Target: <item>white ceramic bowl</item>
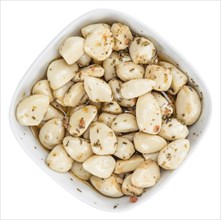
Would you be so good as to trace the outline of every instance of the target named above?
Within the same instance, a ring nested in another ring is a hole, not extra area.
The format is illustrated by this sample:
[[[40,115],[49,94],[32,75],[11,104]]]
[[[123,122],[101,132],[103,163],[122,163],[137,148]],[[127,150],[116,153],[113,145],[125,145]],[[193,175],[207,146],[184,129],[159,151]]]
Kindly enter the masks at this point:
[[[69,36],[74,35],[79,35],[81,28],[89,24],[100,22],[108,22],[106,23],[121,22],[126,24],[131,28],[133,32],[146,37],[152,41],[155,45],[159,54],[167,60],[178,66],[189,76],[189,82],[193,87],[197,89],[202,97],[203,108],[202,109],[202,113],[197,123],[190,127],[190,134],[188,137],[191,143],[190,155],[196,147],[197,143],[206,127],[208,123],[211,111],[211,105],[208,91],[200,78],[200,75],[184,57],[158,34],[149,27],[130,16],[118,11],[103,9],[99,9],[88,12],[74,21],[61,32],[55,38],[37,58],[23,77],[15,91],[11,104],[9,117],[12,130],[19,143],[25,151],[38,165],[44,171],[72,194],[90,205],[102,210],[115,211],[122,210],[133,207],[150,198],[155,193],[159,191],[172,176],[176,177],[175,172],[163,172],[161,179],[154,187],[150,188],[141,196],[136,204],[129,203],[129,197],[125,197],[117,199],[110,198],[103,196],[97,192],[88,185],[73,176],[69,173],[64,174],[55,172],[47,167],[45,160],[47,153],[39,144],[33,135],[30,129],[19,124],[15,115],[16,107],[19,102],[24,96],[28,96],[34,83],[44,76],[48,65],[51,61],[59,56],[58,49],[62,41]],[[184,163],[188,162],[188,156]]]

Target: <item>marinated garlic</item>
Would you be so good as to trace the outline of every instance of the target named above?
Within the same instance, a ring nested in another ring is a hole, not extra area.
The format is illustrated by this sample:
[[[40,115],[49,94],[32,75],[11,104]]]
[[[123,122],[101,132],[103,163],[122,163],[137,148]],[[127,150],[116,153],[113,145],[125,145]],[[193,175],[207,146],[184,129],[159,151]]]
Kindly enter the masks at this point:
[[[47,77],[35,83],[32,89],[32,95],[21,100],[16,109],[16,116],[19,123],[25,126],[36,126],[39,132],[39,142],[50,151],[46,160],[47,165],[53,170],[59,172],[72,172],[79,180],[87,181],[100,193],[107,196],[116,198],[124,195],[135,197],[140,195],[149,187],[153,187],[160,179],[160,169],[171,170],[176,169],[187,156],[190,149],[190,143],[188,139],[189,130],[188,126],[194,124],[200,116],[201,110],[201,102],[197,91],[187,84],[188,78],[182,71],[172,64],[162,60],[158,57],[157,50],[153,42],[146,38],[141,36],[134,37],[130,29],[127,25],[120,23],[107,24],[103,23],[87,25],[80,30],[83,36],[71,36],[64,40],[59,48],[59,52],[62,57],[51,62],[47,70]]]
[[[85,39],[81,37],[75,36],[74,37],[70,37],[65,40],[61,45],[59,49],[59,51],[61,55],[69,65],[73,64],[78,60],[79,60],[84,53],[83,46],[84,48],[84,43]]]

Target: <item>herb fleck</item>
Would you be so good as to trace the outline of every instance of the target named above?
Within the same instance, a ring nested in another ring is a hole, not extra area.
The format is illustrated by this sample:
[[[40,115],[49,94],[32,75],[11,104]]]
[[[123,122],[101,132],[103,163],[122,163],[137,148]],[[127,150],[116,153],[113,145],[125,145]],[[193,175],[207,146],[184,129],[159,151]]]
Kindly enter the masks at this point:
[[[77,190],[77,191],[82,192],[78,187]]]
[[[143,41],[145,42],[141,42],[143,43],[140,45],[145,46],[149,45],[149,42],[147,41]]]
[[[166,157],[170,162],[171,158],[171,155],[172,154],[168,153],[167,152]]]
[[[136,41],[138,45],[140,44],[141,40],[141,38],[137,38]]]
[[[32,111],[36,111],[34,110],[38,107],[34,106],[32,107]]]
[[[102,148],[101,144],[99,139],[97,139],[97,141],[93,143],[93,146],[96,147]]]
[[[152,55],[154,56],[156,52],[156,50],[154,48],[152,51]]]
[[[193,93],[193,90],[190,86],[189,88]]]
[[[119,204],[117,204],[113,206],[113,209],[117,208]]]

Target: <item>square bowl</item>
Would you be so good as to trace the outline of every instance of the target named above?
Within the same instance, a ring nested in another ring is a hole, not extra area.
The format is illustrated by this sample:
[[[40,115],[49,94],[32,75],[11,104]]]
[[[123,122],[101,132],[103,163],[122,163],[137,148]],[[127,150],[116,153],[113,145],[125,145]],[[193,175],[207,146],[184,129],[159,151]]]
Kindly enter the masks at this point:
[[[158,53],[163,59],[172,63],[186,73],[189,79],[188,83],[196,89],[200,96],[202,101],[202,112],[200,117],[196,123],[189,128],[190,133],[188,137],[191,143],[190,155],[196,147],[197,143],[208,124],[211,112],[211,103],[209,94],[207,89],[200,77],[200,75],[184,57],[158,34],[149,27],[132,17],[119,11],[104,9],[98,9],[89,12],[83,15],[74,21],[58,34],[33,63],[21,80],[15,91],[11,104],[9,114],[10,125],[13,132],[19,143],[28,155],[35,161],[37,165],[62,186],[76,197],[88,204],[102,210],[111,211],[125,210],[129,208],[137,206],[140,202],[144,202],[161,189],[163,188],[163,186],[177,171],[170,172],[168,171],[163,172],[160,180],[154,187],[150,188],[141,196],[136,204],[129,203],[129,197],[115,198],[109,198],[102,195],[96,191],[86,182],[84,182],[75,177],[70,173],[59,173],[49,169],[45,162],[48,153],[38,142],[29,128],[19,124],[16,118],[16,108],[19,101],[30,94],[33,84],[45,76],[48,64],[53,60],[59,56],[58,49],[62,41],[66,38],[72,35],[80,35],[81,28],[89,24],[103,22],[109,23],[120,22],[124,23],[130,27],[133,32],[148,38],[154,43],[157,49]],[[188,161],[188,157],[184,162]]]

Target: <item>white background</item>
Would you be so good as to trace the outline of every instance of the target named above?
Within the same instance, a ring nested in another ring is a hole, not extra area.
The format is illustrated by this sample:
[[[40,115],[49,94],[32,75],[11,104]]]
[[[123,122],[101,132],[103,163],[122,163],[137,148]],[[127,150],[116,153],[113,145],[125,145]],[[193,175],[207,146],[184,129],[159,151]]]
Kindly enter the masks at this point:
[[[17,2],[2,2],[1,15],[1,52],[2,56],[1,77],[1,125],[2,129],[1,146],[1,202],[2,219],[102,219],[106,218],[133,219],[220,219],[220,127],[219,123],[220,119],[220,2],[174,2],[157,1],[153,2],[100,2],[69,2],[60,1],[52,2]],[[69,23],[85,12],[100,7],[111,8],[124,11],[152,27],[179,50],[184,56],[188,58],[200,73],[209,89],[212,99],[212,117],[208,130],[197,148],[189,158],[187,163],[180,170],[175,177],[164,189],[149,200],[134,209],[119,213],[107,213],[91,207],[78,200],[62,188],[36,166],[23,151],[11,133],[8,118],[8,109],[12,95],[19,81],[32,62],[52,39]],[[176,190],[179,185],[180,191]]]

